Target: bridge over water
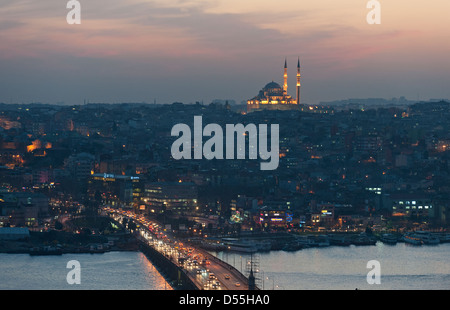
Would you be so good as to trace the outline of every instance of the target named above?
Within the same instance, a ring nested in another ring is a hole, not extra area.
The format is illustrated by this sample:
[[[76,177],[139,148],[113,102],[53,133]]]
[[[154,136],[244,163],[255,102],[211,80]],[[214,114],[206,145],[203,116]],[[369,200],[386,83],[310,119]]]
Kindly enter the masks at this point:
[[[132,213],[122,211],[108,208],[104,208],[107,214],[117,220],[119,220],[124,217],[131,218],[140,224],[140,231],[138,237],[140,244],[140,249],[148,258],[158,268],[174,289],[199,290],[208,290],[212,289],[221,290],[241,290],[258,289],[252,285],[252,280],[249,288],[249,279],[234,267],[204,250],[191,245],[184,245],[173,238],[169,238],[160,230],[154,228],[158,225]],[[196,264],[196,260],[191,258],[198,258]]]

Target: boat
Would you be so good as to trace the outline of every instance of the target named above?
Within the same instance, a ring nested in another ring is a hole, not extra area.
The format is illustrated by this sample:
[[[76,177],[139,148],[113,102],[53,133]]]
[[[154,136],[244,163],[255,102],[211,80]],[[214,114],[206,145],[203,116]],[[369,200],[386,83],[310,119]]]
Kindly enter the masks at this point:
[[[272,247],[272,243],[268,240],[266,241],[255,241],[255,245],[257,249],[257,251],[261,252],[265,252],[270,251]]]
[[[351,244],[351,243],[347,238],[345,235],[329,235],[329,239],[330,245],[343,246],[350,246]]]
[[[325,247],[330,245],[330,240],[329,242],[328,236],[323,235],[315,236],[312,235],[308,236],[301,236],[297,238],[297,242],[304,247]]]
[[[292,241],[285,244],[282,249],[283,251],[292,252],[297,251],[303,248],[303,246],[297,242],[296,241]]]
[[[301,245],[306,248],[310,247],[314,247],[315,245],[315,243],[313,239],[308,236],[299,236],[301,237],[297,237],[297,243]]]
[[[34,247],[30,249],[29,254],[33,256],[42,255],[62,255],[63,253],[62,249],[59,247],[48,246],[44,246],[42,247]]]
[[[423,241],[419,238],[414,235],[415,234],[409,233],[405,233],[407,234],[404,234],[403,238],[402,238],[404,242],[409,244],[416,245],[422,245],[423,243]]]
[[[358,246],[363,245],[375,245],[377,241],[376,239],[369,236],[363,233],[360,234],[352,238],[351,239],[351,244]]]
[[[102,244],[94,243],[89,245],[88,245],[87,249],[89,253],[94,254],[101,254],[105,253],[109,251],[109,250],[110,249]]]
[[[435,235],[439,238],[441,244],[442,243],[449,243],[450,241],[450,234],[448,233],[440,233]]]
[[[324,235],[318,235],[320,236],[315,236],[314,239],[315,243],[317,247],[325,247],[330,246],[330,244],[328,236]]]
[[[393,244],[391,245],[397,244],[398,240],[398,237],[396,235],[387,233],[382,235],[381,234],[380,239],[381,241],[386,244]]]
[[[222,240],[226,250],[235,252],[252,253],[257,252],[258,250],[257,246],[253,242],[246,240],[244,240],[232,239],[227,238]]]
[[[201,242],[200,245],[200,247],[206,250],[219,252],[222,251],[226,249],[226,247],[223,243],[217,242]]]
[[[282,250],[283,246],[284,248],[284,243],[279,241],[272,240],[271,243],[271,249],[269,250],[274,251]]]
[[[440,239],[435,235],[425,231],[416,231],[414,235],[418,238],[422,240],[423,244],[430,245],[435,245],[440,243]]]

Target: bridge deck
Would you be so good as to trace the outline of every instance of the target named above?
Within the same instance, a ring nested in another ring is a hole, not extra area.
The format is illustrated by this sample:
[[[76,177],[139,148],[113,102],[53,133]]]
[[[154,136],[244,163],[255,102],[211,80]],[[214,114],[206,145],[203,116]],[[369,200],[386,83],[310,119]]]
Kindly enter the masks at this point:
[[[170,243],[174,243],[173,237],[171,237],[171,242],[164,242],[160,239],[156,239],[155,232],[150,231],[145,223],[141,223],[147,233],[152,234],[154,238],[150,240],[142,236],[141,235],[140,240],[159,252],[183,271],[195,285],[199,290],[209,289],[213,289],[212,284],[219,282],[220,284],[214,289],[223,290],[248,290],[248,279],[240,272],[235,268],[204,250],[191,245],[188,247],[192,249],[190,254],[192,257],[197,256],[201,257],[209,262],[209,265],[197,266],[188,266],[178,261],[178,257],[180,257],[180,252],[170,245]],[[139,218],[133,214],[124,214],[117,210],[113,210],[109,209],[108,212],[114,212],[121,216],[129,217],[139,222]],[[208,273],[197,273],[197,269],[208,269]],[[215,278],[210,280],[210,274],[214,274]],[[162,242],[155,243],[155,239]]]

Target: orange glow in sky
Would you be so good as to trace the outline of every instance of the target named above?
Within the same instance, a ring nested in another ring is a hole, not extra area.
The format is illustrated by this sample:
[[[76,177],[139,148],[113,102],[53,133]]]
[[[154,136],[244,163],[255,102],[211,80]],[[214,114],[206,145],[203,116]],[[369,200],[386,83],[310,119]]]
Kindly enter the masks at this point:
[[[343,99],[353,97],[391,97],[400,96],[428,98],[450,97],[449,85],[450,23],[450,0],[435,0],[431,3],[405,0],[381,0],[381,25],[369,25],[366,21],[366,0],[326,0],[322,1],[264,0],[144,0],[91,1],[81,0],[81,25],[67,25],[65,1],[43,0],[39,1],[10,1],[0,4],[0,69],[3,73],[0,79],[0,102],[47,101],[81,102],[87,97],[94,101],[151,101],[155,98],[166,102],[222,98],[232,98],[238,101],[250,98],[267,82],[282,79],[282,65],[286,56],[289,64],[289,90],[295,90],[295,62],[299,55],[302,62],[302,95],[305,101],[316,103],[321,100]]]

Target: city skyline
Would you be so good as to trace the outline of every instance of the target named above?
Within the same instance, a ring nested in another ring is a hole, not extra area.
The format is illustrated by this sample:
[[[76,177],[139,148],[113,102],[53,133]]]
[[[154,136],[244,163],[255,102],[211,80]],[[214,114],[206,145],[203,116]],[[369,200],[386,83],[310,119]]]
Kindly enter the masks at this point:
[[[81,1],[81,25],[69,25],[66,21],[67,10],[65,2],[49,1],[34,3],[30,1],[6,1],[0,5],[1,24],[0,37],[3,43],[0,49],[1,91],[0,103],[27,103],[31,102],[81,104],[86,100],[90,102],[155,102],[160,103],[210,101],[217,99],[231,99],[239,103],[253,97],[256,91],[271,80],[282,84],[282,65],[287,58],[289,77],[295,77],[297,56],[302,64],[302,102],[309,104],[349,98],[388,98],[404,96],[412,100],[424,100],[450,97],[447,55],[450,49],[446,33],[448,22],[445,15],[450,7],[448,2],[438,0],[432,8],[404,0],[393,3],[381,1],[381,25],[368,25],[366,15],[370,12],[365,3],[352,0],[321,3],[299,3],[283,0],[275,6],[270,1],[214,1],[198,0],[176,1],[152,1],[122,0],[113,5],[103,0],[92,3]],[[288,94],[295,97],[295,81],[290,81]]]
[[[273,299],[268,290],[389,290],[446,289],[450,288],[450,217],[450,83],[448,0],[435,0],[432,6],[404,0],[279,1],[259,0],[62,0],[2,0],[0,4],[0,266],[0,290],[118,289],[171,290],[167,304],[183,305],[244,304],[252,305],[291,303],[289,292]],[[218,293],[206,298],[207,291]]]

